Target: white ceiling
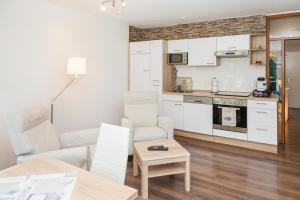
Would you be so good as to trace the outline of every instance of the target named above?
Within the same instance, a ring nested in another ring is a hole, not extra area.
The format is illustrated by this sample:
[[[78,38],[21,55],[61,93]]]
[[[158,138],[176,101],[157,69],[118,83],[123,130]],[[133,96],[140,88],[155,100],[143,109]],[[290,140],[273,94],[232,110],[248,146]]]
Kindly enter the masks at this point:
[[[105,0],[45,0],[49,2],[59,4],[65,7],[77,9],[98,15],[102,15],[128,23],[131,25],[142,28],[162,26],[186,23],[211,20],[260,14],[271,14],[285,12],[296,11],[300,11],[300,0],[127,0],[128,4],[126,8],[119,14],[104,14],[100,9],[100,2]],[[185,17],[186,19],[182,21],[181,17]]]

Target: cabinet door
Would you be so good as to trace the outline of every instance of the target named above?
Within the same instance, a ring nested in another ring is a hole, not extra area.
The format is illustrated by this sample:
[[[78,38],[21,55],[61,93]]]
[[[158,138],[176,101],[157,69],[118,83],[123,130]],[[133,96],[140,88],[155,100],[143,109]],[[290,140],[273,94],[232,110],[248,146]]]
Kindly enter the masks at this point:
[[[249,48],[250,43],[250,39],[249,35],[237,35],[233,36],[229,36],[219,37],[217,39],[217,49],[218,51],[235,50],[248,50]]]
[[[275,127],[264,126],[256,125],[250,125],[248,128],[248,141],[256,142],[261,143],[275,145],[277,145],[277,128]]]
[[[131,42],[130,45],[130,54],[147,54],[151,53],[150,44],[149,40],[144,42]]]
[[[192,39],[188,40],[189,58],[188,66],[214,66],[217,64],[217,60],[215,54],[214,56],[216,49],[216,40],[215,36],[210,38],[204,38]]]
[[[130,91],[149,91],[150,89],[150,54],[137,54],[135,55],[131,55],[130,58]]]
[[[162,101],[162,115],[171,118],[174,122],[174,128],[176,129],[183,130],[183,102],[178,102],[166,101]]]
[[[257,142],[266,144],[270,144],[277,145],[277,109],[275,110],[262,109],[252,108],[248,108],[248,141]],[[258,104],[259,107],[262,104]]]
[[[212,109],[213,111],[212,105],[201,104],[189,103],[184,103],[184,130],[192,132],[205,134],[212,135],[212,125],[213,127],[212,118]]]
[[[151,83],[151,90],[154,91],[161,93],[162,91],[162,79],[163,61],[163,41],[161,40],[157,40],[155,41],[151,41]]]
[[[169,40],[168,43],[168,53],[175,53],[184,52],[188,52],[188,40]]]

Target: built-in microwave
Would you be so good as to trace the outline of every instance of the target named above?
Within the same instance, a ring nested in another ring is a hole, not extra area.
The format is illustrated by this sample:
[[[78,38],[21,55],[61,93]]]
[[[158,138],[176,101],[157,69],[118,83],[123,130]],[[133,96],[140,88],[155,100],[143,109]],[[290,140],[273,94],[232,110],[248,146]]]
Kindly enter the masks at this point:
[[[187,52],[183,52],[181,53],[169,53],[168,56],[168,64],[175,65],[187,65],[188,63],[188,54]]]

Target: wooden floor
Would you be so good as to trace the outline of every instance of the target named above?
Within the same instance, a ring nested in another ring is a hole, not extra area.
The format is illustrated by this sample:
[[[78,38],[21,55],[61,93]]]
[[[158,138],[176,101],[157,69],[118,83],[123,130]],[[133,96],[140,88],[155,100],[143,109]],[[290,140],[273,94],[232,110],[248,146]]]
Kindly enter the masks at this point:
[[[149,182],[149,199],[158,200],[193,200],[210,199],[214,200],[233,199],[261,199],[265,200],[270,199],[294,199],[300,200],[300,110],[290,110],[289,132],[286,139],[288,145],[280,146],[279,155],[276,155],[219,144],[196,140],[181,138],[176,138],[187,150],[191,152],[191,192],[187,193],[184,189],[184,175],[179,175],[164,177],[152,178]],[[132,177],[132,162],[129,162],[126,184],[140,190],[140,177]]]

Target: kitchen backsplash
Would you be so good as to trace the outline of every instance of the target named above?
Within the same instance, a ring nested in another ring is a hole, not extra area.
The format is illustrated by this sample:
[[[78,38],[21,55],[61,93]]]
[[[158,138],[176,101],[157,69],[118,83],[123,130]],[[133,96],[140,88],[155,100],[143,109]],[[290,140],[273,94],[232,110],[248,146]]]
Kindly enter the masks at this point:
[[[177,66],[177,77],[192,77],[193,81],[193,90],[211,90],[211,84],[212,78],[216,77],[218,81],[219,91],[231,91],[248,92],[253,90],[255,86],[255,82],[257,78],[261,76],[265,77],[265,67],[252,65],[249,65],[249,58],[221,58],[219,66],[209,67],[195,67],[181,66]]]
[[[142,29],[130,26],[129,31],[129,38],[130,42],[141,41],[154,40],[165,39],[163,40],[185,39],[207,37],[221,36],[230,35],[249,34],[262,33],[266,33],[266,17],[263,15],[252,16],[235,18],[217,20],[186,24],[182,24],[178,25],[161,27]]]

